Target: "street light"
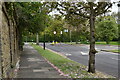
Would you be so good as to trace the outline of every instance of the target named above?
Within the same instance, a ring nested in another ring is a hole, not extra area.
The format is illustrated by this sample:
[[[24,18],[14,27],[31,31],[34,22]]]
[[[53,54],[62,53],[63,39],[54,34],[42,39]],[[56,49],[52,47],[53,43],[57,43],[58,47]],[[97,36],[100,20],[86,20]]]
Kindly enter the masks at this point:
[[[26,37],[26,44],[27,42],[27,35]]]
[[[56,40],[55,36],[56,38],[55,34],[56,36],[56,31],[52,32],[54,33],[54,44]]]
[[[64,32],[70,32],[68,33],[69,35],[70,43],[72,43],[71,36],[71,34],[72,30],[65,29]]]
[[[72,45],[71,34],[71,29],[70,32],[70,42]]]
[[[61,43],[63,41],[62,34],[63,34],[61,30],[60,35],[61,33]]]
[[[37,32],[36,37],[36,45],[39,45],[39,36]]]
[[[75,29],[75,34],[76,32],[75,37],[76,43],[77,45],[77,29]]]
[[[54,34],[56,34],[56,31],[54,31]]]

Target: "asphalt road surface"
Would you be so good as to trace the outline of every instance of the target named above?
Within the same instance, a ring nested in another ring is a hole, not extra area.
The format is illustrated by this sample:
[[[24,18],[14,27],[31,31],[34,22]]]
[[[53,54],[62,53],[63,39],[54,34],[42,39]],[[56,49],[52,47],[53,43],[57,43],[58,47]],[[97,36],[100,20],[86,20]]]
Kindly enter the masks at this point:
[[[120,62],[120,58],[118,58],[118,55],[120,54],[109,52],[100,51],[103,49],[106,50],[118,49],[118,46],[114,46],[100,45],[96,45],[96,49],[98,52],[96,55],[96,68],[97,70],[102,72],[113,76],[118,77],[118,72],[119,70],[120,72],[120,67],[118,71],[118,62],[119,60]],[[71,45],[62,43],[60,44],[54,45],[50,45],[50,43],[46,43],[46,48],[50,49],[54,51],[59,52],[59,53],[64,55],[72,60],[73,60],[82,64],[88,66],[88,59],[89,55],[88,57],[89,49],[89,45],[83,45],[85,44],[77,45]],[[41,46],[44,46],[42,45],[44,44],[40,43]]]

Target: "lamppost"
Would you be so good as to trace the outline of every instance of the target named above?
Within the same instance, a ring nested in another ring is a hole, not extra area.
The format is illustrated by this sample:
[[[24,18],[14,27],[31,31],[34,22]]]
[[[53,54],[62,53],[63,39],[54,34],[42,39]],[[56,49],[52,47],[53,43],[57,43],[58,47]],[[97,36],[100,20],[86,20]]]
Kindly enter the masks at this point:
[[[76,45],[77,43],[77,29],[75,29],[75,35]]]
[[[61,36],[61,43],[63,41],[62,32],[63,31],[60,32]]]
[[[56,31],[52,32],[54,33],[54,44],[56,40],[56,38],[55,34],[56,36]]]
[[[27,35],[26,37],[26,44],[27,42]]]
[[[70,43],[72,43],[71,36],[71,29],[70,32]]]
[[[45,31],[44,33],[44,40],[43,45],[45,51]]]
[[[64,29],[64,32],[68,33],[68,29]]]
[[[39,45],[39,36],[37,32],[36,37],[36,45]]]
[[[72,43],[71,36],[71,34],[72,30],[67,31],[69,30],[67,29],[66,28],[65,32],[70,32],[68,33],[69,35],[69,39],[70,43]]]

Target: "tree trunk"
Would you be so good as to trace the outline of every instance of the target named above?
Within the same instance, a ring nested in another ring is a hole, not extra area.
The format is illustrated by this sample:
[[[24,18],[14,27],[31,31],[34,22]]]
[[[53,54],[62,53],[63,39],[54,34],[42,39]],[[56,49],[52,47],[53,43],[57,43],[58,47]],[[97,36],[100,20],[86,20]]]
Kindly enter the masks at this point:
[[[72,43],[71,37],[72,38],[71,36],[72,34],[71,35],[72,31],[70,29],[70,43]]]
[[[22,33],[22,29],[21,31],[20,26],[18,26],[17,31],[18,31],[17,35],[18,35],[17,39],[18,37],[18,43],[20,52],[21,51],[23,51],[23,44]]]
[[[109,38],[106,39],[106,44],[109,44],[111,42],[107,39]]]
[[[78,40],[77,29],[75,32],[75,38],[76,44],[78,44]]]
[[[39,36],[37,32],[36,37],[36,45],[39,45]]]
[[[89,2],[90,6],[90,12],[91,10],[90,19],[90,45],[89,58],[89,63],[88,72],[96,73],[95,72],[95,54],[97,51],[95,49],[95,24],[94,26],[95,19],[93,6],[93,2]]]
[[[43,48],[45,51],[45,47],[46,37],[45,39],[46,36],[44,31],[44,39],[43,44]]]
[[[106,41],[106,44],[109,44],[109,41]]]

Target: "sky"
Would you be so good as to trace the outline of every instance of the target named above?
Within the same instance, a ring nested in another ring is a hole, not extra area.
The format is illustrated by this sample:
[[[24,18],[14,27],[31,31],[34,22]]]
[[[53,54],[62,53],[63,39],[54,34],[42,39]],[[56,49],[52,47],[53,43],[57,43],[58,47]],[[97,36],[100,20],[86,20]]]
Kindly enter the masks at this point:
[[[118,12],[118,8],[117,3],[113,5],[112,8],[112,12]]]
[[[18,2],[24,2],[29,1],[27,2],[34,1],[38,2],[43,0],[2,0],[4,2],[10,2],[8,1],[12,2],[11,1],[15,2],[13,1]],[[112,6],[112,12],[116,12],[117,14],[118,10],[117,4],[116,4]],[[86,3],[87,0],[48,0],[49,1],[85,1]],[[114,2],[119,2],[119,0],[101,0],[102,1],[105,1],[103,2],[108,1],[111,2],[109,1]],[[99,0],[96,0],[96,2],[101,1]],[[89,0],[87,1],[95,1],[93,0]],[[46,1],[48,1],[46,0],[44,0]],[[0,0],[0,1],[1,1],[1,0]]]
[[[113,0],[117,2],[115,4],[113,4],[113,5],[111,9],[110,8],[111,12],[110,14],[113,12],[118,13],[118,8],[117,3],[119,0]],[[54,11],[49,14],[51,15],[56,14],[60,14],[59,11]],[[111,0],[112,2],[114,1],[112,0]]]

